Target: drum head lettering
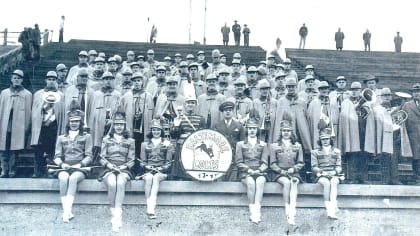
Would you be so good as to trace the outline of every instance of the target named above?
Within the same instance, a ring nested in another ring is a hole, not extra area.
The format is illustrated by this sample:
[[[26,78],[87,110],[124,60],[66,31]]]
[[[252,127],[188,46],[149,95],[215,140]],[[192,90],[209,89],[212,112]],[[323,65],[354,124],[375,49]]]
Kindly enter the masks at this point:
[[[187,138],[183,144],[181,151],[181,159],[182,165],[187,174],[188,174],[195,179],[201,181],[213,181],[223,176],[231,166],[232,158],[232,149],[226,137],[218,132],[208,129],[200,130],[193,133]]]

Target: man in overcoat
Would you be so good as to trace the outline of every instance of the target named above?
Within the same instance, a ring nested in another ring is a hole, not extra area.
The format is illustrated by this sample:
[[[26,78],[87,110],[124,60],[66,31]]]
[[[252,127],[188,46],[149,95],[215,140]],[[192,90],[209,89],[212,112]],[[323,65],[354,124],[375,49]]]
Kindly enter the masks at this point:
[[[342,33],[341,28],[338,28],[338,30],[335,34],[336,49],[341,51],[343,48],[343,41],[345,37],[343,31]]]
[[[225,23],[225,25],[221,28],[221,32],[223,37],[223,44],[224,46],[228,46],[229,38],[230,29],[227,25],[227,23]]]

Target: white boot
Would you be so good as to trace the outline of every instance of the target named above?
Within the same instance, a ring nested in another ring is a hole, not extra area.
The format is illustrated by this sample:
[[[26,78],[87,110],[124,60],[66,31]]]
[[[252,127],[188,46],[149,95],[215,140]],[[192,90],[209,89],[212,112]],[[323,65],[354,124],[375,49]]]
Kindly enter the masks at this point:
[[[287,221],[289,224],[289,220],[290,208],[290,204],[286,203],[285,204],[285,213]]]
[[[75,197],[70,195],[67,195],[67,202],[68,206],[67,204],[68,210],[69,220],[71,220],[75,217],[74,216],[72,213],[72,208],[74,200]]]
[[[63,210],[62,219],[64,223],[69,223],[69,216],[68,201],[67,196],[63,196],[65,197],[61,197],[61,201]]]
[[[150,219],[155,219],[156,217],[155,211],[156,203],[156,198],[154,197],[149,197],[147,200],[147,213]]]
[[[254,204],[249,204],[249,210],[250,214],[249,219],[251,221],[253,221],[254,217],[254,213],[255,215],[254,210],[255,212],[254,208]]]
[[[112,230],[115,232],[119,232],[119,230],[122,225],[122,208],[115,208],[114,211],[114,216],[112,224]]]
[[[257,223],[261,222],[261,205],[256,203],[254,205],[255,213],[254,211],[256,222],[257,220],[256,224]]]
[[[336,215],[337,206],[337,202],[336,200],[332,200],[331,202],[330,200],[330,211],[329,218],[334,219],[338,219],[338,217]]]
[[[110,208],[111,215],[112,219],[111,217],[111,222],[113,225],[113,223],[115,219],[114,220],[115,216],[115,208]]]
[[[296,203],[290,203],[289,207],[288,222],[291,225],[295,225],[296,208]]]

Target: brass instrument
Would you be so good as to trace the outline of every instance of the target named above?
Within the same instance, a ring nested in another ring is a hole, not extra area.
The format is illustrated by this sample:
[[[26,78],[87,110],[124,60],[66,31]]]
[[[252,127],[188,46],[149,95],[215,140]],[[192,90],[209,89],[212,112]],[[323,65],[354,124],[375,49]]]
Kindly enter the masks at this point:
[[[140,96],[136,102],[133,120],[133,132],[139,133],[143,133],[143,129],[144,117],[144,113],[146,106],[146,92],[144,95],[145,97],[143,106],[143,110],[139,109],[139,104],[141,100],[140,98]]]
[[[361,97],[359,101],[355,104],[355,109],[357,113],[358,117],[360,117],[363,119],[367,119],[367,118],[371,112],[371,108],[368,106],[364,104],[367,102],[375,102],[376,100],[376,95],[374,91],[368,88],[367,88],[363,90],[362,91],[360,97]]]
[[[264,130],[266,131],[270,129],[271,125],[271,102],[270,95],[268,95],[265,101],[264,114],[261,121],[262,121],[260,128],[260,130]]]
[[[407,120],[408,116],[407,112],[406,112],[403,110],[397,110],[392,112],[391,111],[391,116],[393,125],[393,129],[394,131],[400,129],[401,125]]]

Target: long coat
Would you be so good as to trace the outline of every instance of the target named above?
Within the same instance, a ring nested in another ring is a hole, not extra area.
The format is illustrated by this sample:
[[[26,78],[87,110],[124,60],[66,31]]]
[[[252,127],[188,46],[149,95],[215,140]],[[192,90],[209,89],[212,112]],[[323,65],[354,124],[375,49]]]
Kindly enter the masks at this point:
[[[0,150],[2,151],[6,150],[6,139],[8,128],[10,113],[13,109],[13,118],[11,124],[11,139],[10,150],[20,150],[25,148],[26,133],[29,131],[31,119],[31,113],[32,95],[27,89],[16,90],[10,88],[3,90],[0,94]],[[15,101],[12,107],[12,100],[14,97]]]
[[[367,119],[366,127],[374,127],[374,129],[370,128],[366,129],[365,147],[365,151],[369,153],[375,154],[388,153],[393,154],[393,128],[392,119],[389,111],[381,105],[376,105],[373,109],[373,113],[374,119]]]
[[[73,85],[66,88],[64,95],[64,108],[65,122],[66,124],[68,120],[68,116],[67,113],[70,109],[70,105],[73,100],[78,100],[79,94],[79,89],[75,86]],[[86,121],[88,121],[90,117],[91,107],[93,100],[93,95],[95,91],[88,87],[86,89],[87,92],[86,96],[87,100],[86,115],[85,113],[86,119]]]
[[[157,99],[156,105],[155,108],[153,115],[154,118],[157,119],[161,118],[163,115],[167,110],[169,106],[169,100],[167,95],[165,94],[161,94]],[[177,116],[179,115],[178,112],[177,108],[179,107],[183,107],[185,100],[186,99],[182,96],[178,94],[172,101],[173,107],[175,112]]]
[[[227,42],[229,41],[229,37],[230,29],[228,26],[224,26],[221,28],[221,32],[223,36],[223,41],[227,41]]]
[[[349,152],[358,152],[361,150],[360,148],[359,129],[358,116],[355,109],[355,105],[353,103],[350,99],[345,99],[341,105],[341,110],[339,118],[338,145],[338,149],[340,149],[343,154]]]
[[[138,98],[140,99],[139,104],[141,112],[142,110],[144,128],[143,133],[146,141],[146,136],[150,128],[150,124],[153,117],[153,111],[154,107],[153,104],[152,95],[147,92],[142,93],[133,95],[133,91],[128,91],[121,99],[121,104],[126,114],[126,126],[129,131],[133,133],[133,122],[135,111],[135,99]]]
[[[419,160],[420,158],[420,121],[419,123],[420,117],[420,108],[416,105],[415,101],[410,101],[406,103],[405,103],[402,108],[408,115],[408,117],[405,123],[407,133],[409,141],[413,156],[414,159]],[[405,137],[402,141],[401,148],[403,148],[407,142],[406,138]],[[409,155],[405,155],[401,154],[404,156],[408,156]],[[404,137],[403,135],[402,138]]]
[[[30,145],[38,145],[38,143],[43,121],[43,116],[42,111],[44,103],[42,99],[42,95],[47,91],[42,89],[36,92],[33,96],[32,115],[32,124],[31,141]],[[61,98],[60,102],[54,104],[54,110],[56,118],[58,130],[57,128],[57,136],[63,134],[65,130],[65,126],[66,124],[65,120],[64,107],[64,97],[62,93],[58,92],[60,94]]]
[[[343,48],[343,41],[345,37],[343,32],[336,32],[335,34],[336,48]]]
[[[106,117],[107,109],[111,109],[110,110],[111,117],[115,113],[119,104],[121,95],[117,90],[113,90],[111,93],[107,95],[101,90],[95,92],[92,98],[92,105],[90,111],[90,115],[88,125],[90,128],[93,142],[93,146],[101,147],[103,137],[105,136],[104,131],[105,133]],[[108,95],[109,97],[109,103],[105,105],[105,97]]]
[[[259,127],[262,127],[263,121],[264,123],[266,119],[270,121],[270,127],[265,127],[268,124],[264,124],[264,129],[265,128],[270,128],[269,133],[268,139],[268,143],[272,143],[273,141],[273,134],[271,128],[275,123],[275,119],[277,104],[277,100],[271,97],[269,101],[262,101],[262,100],[258,98],[253,100],[253,110],[256,114],[255,115],[259,120]],[[267,117],[268,114],[269,118],[269,120]]]
[[[221,119],[221,112],[219,111],[219,107],[225,100],[225,96],[221,94],[211,95],[205,94],[203,94],[198,97],[198,99],[197,114],[203,116],[207,124],[208,123],[210,122],[211,126],[207,128],[214,128],[217,122],[218,123]],[[207,120],[209,116],[210,113],[210,121]]]
[[[279,99],[277,105],[275,123],[274,127],[272,125],[273,140],[276,141],[280,135],[280,124],[283,118],[283,114],[287,111],[291,116],[293,125],[294,133],[300,137],[300,142],[303,146],[304,152],[309,153],[312,149],[311,140],[308,123],[306,115],[307,106],[305,102],[301,99],[297,99],[293,101],[289,100],[287,96],[286,96]]]

